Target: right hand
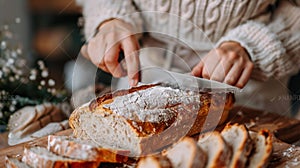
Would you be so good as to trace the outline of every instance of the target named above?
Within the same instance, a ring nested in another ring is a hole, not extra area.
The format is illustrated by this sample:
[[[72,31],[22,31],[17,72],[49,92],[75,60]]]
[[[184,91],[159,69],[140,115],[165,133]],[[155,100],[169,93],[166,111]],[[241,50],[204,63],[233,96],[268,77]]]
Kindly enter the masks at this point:
[[[138,55],[139,45],[137,39],[131,31],[132,29],[131,25],[120,20],[114,19],[104,22],[98,29],[98,33],[90,40],[88,44],[82,46],[81,51],[82,55],[89,60],[98,67],[104,71],[110,73],[115,77],[122,77],[128,75],[130,85],[133,86],[137,85],[139,78],[139,59]],[[125,62],[127,64],[122,64],[118,61],[119,55],[122,50],[124,52]]]

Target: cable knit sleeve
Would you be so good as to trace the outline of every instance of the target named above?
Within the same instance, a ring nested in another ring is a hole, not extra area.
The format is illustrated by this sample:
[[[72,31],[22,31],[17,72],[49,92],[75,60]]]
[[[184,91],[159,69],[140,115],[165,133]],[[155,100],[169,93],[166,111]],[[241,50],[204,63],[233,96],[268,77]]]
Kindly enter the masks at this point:
[[[257,21],[249,21],[229,31],[225,36],[221,38],[217,44],[217,46],[226,41],[235,41],[240,43],[248,52],[255,65],[255,68],[253,72],[252,77],[259,80],[266,80],[270,78],[274,78],[278,79],[282,77],[289,76],[295,73],[297,73],[300,69],[300,13],[299,0],[294,2],[282,0],[279,4],[278,8],[273,12],[272,19],[269,23],[264,24]]]
[[[83,14],[85,23],[84,26],[84,33],[87,40],[87,41],[92,37],[93,37],[95,33],[98,26],[103,22],[110,19],[119,19],[131,24],[134,28],[133,33],[137,33],[142,32],[142,20],[139,14],[134,5],[134,2],[131,0],[77,0],[77,3],[83,7]]]

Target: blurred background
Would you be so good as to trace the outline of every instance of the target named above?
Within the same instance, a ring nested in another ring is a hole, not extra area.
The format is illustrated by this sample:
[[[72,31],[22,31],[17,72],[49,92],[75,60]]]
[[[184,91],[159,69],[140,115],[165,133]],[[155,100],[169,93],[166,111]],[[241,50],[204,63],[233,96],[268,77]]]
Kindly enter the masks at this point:
[[[81,8],[77,6],[75,0],[20,0],[0,0],[0,26],[8,25],[11,30],[14,34],[14,37],[18,43],[22,44],[22,46],[24,53],[28,58],[27,59],[31,64],[39,60],[43,60],[48,68],[49,72],[56,82],[56,86],[59,87],[64,85],[64,66],[67,62],[76,58],[80,50],[80,47],[84,41],[81,33],[81,29],[79,25],[81,14]]]
[[[83,22],[81,12],[81,8],[77,6],[75,0],[0,0],[0,26],[9,25],[11,30],[15,33],[17,41],[23,45],[22,48],[30,63],[34,63],[38,60],[44,60],[49,72],[56,82],[56,87],[64,88],[67,84],[69,88],[71,87],[66,82],[66,77],[64,73],[65,66],[71,61],[76,59],[80,50],[81,45],[85,42],[81,31]],[[291,102],[293,105],[292,111],[295,115],[300,105],[300,89],[299,85],[300,81],[300,76],[299,74],[293,78],[290,83]]]

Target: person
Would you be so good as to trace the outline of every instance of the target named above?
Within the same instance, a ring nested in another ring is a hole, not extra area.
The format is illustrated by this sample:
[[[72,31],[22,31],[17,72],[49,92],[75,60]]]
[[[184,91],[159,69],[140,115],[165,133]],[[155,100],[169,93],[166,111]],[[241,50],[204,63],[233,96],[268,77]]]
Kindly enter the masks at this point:
[[[288,79],[300,70],[300,15],[299,0],[260,0],[256,1],[250,0],[239,1],[235,0],[218,1],[208,0],[155,0],[151,1],[145,0],[78,0],[79,4],[83,6],[83,15],[85,20],[84,31],[87,42],[82,48],[83,55],[102,70],[110,73],[115,77],[122,77],[128,75],[130,86],[135,86],[139,80],[139,69],[146,65],[156,65],[174,71],[185,73],[190,71],[192,75],[222,82],[242,88],[241,92],[236,94],[236,104],[279,113],[285,115],[289,115],[289,103],[287,85]],[[124,54],[125,64],[120,64],[119,54],[122,50]],[[186,63],[189,68],[181,66]]]

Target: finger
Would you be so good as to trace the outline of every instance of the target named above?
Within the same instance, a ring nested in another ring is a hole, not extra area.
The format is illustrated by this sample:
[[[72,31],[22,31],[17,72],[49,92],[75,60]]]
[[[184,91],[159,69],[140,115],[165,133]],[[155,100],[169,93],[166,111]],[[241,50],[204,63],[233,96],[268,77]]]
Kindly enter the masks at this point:
[[[105,72],[110,73],[109,69],[106,67],[104,60],[102,60],[98,66],[98,68],[99,68]]]
[[[119,62],[118,61],[119,54],[120,50],[120,46],[117,44],[108,49],[105,54],[104,58],[104,62],[105,66],[112,75],[112,76],[116,77],[120,77],[124,76],[124,73],[121,67]]]
[[[90,42],[86,45],[87,47],[88,59],[95,65],[99,68],[103,70],[104,71],[109,73],[109,71],[106,67],[103,60],[104,55],[106,46],[106,43],[104,41],[103,36],[101,36],[97,35],[97,38],[94,38],[89,41]]]
[[[87,50],[88,56],[91,62],[97,66],[99,67],[99,65],[101,62],[104,55],[105,48],[106,46],[105,42],[101,39],[91,39],[88,44],[87,46]]]
[[[210,79],[212,74],[214,70],[218,64],[220,60],[220,57],[218,55],[212,56],[214,55],[208,55],[207,59],[205,60],[204,65],[202,72],[202,77],[205,78]]]
[[[87,48],[87,46],[85,43],[81,48],[80,52],[82,55],[84,57],[89,60],[90,60]]]
[[[133,86],[137,85],[137,84],[139,80],[139,61],[138,52],[137,52],[139,48],[138,44],[134,36],[132,36],[127,38],[122,41],[122,47],[125,55],[125,59],[127,67],[127,72],[129,80],[130,85]]]
[[[192,75],[198,77],[202,77],[202,72],[204,65],[202,60],[192,69],[191,73]]]
[[[218,82],[223,82],[225,78],[226,74],[227,75],[233,64],[232,62],[227,60],[228,59],[222,59],[218,65],[217,65],[212,74],[210,78],[211,80],[220,81]]]
[[[254,67],[254,64],[253,63],[249,63],[245,68],[242,73],[240,77],[235,86],[240,87],[238,88],[243,88],[246,84],[250,78],[252,72]]]
[[[244,68],[240,65],[242,64],[237,63],[233,64],[233,65],[226,76],[224,80],[224,83],[226,83],[230,85],[235,85],[238,79],[239,79],[242,72]]]

